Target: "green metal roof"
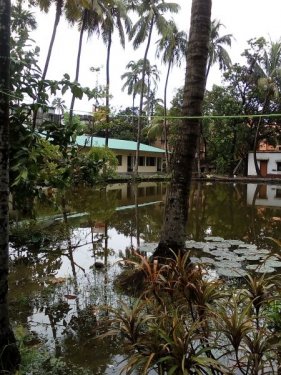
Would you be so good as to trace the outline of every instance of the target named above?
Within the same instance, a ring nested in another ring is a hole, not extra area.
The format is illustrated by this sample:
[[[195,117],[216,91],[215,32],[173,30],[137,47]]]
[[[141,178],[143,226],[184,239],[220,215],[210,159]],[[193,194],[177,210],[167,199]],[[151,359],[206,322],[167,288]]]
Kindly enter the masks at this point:
[[[109,138],[108,143],[108,147],[113,150],[119,150],[136,151],[137,147],[137,142],[132,141],[115,139]],[[166,151],[163,149],[151,146],[144,144],[140,143],[140,149],[138,150],[145,152],[159,153],[163,153]],[[76,141],[77,145],[90,147],[91,141],[91,136],[83,135],[81,136],[77,136]],[[92,143],[93,147],[104,147],[105,145],[105,138],[97,137],[92,137]]]

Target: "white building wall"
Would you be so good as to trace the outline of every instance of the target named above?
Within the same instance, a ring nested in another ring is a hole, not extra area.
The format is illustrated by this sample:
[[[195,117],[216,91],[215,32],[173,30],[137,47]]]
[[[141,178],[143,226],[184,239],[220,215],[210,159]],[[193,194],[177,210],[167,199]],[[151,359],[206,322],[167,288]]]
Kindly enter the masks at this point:
[[[120,157],[122,157],[122,164],[120,165],[118,165],[117,170],[118,173],[126,173],[127,171],[127,155],[122,155],[120,154],[122,153],[117,154],[122,156]]]
[[[138,172],[141,173],[157,173],[157,162],[158,158],[163,160],[164,154],[162,155],[158,153],[152,154],[154,153],[144,153],[140,152],[139,156],[145,158],[145,163],[147,163],[146,158],[151,157],[155,158],[155,165],[153,166],[144,165],[144,166],[139,165],[138,168]],[[127,151],[129,152],[127,152],[123,150],[117,151],[119,150],[113,150],[116,155],[120,155],[122,158],[122,164],[117,166],[117,173],[127,173],[128,169],[128,156],[131,156],[133,160],[135,157],[135,152]]]
[[[266,160],[268,161],[267,170],[267,174],[274,175],[280,175],[281,177],[281,171],[277,171],[277,162],[281,162],[281,152],[257,152],[257,159],[259,167],[260,167],[259,159],[260,160]],[[248,176],[257,176],[254,163],[254,155],[251,151],[248,155]]]

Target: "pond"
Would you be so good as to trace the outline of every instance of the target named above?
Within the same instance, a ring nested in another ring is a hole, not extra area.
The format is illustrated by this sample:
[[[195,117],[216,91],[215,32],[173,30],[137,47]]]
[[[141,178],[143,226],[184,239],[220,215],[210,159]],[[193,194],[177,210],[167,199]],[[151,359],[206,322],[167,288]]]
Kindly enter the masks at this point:
[[[100,322],[111,306],[118,306],[122,302],[130,302],[130,297],[124,295],[114,287],[114,278],[123,270],[119,261],[137,247],[147,251],[153,250],[153,243],[157,243],[163,218],[166,183],[142,182],[136,186],[129,184],[117,184],[95,189],[86,188],[68,192],[63,198],[55,193],[53,197],[53,205],[45,199],[36,203],[36,220],[19,220],[12,211],[11,215],[10,300],[12,322],[17,326],[25,327],[34,333],[34,338],[46,346],[48,350],[71,365],[87,370],[92,374],[118,374],[122,365],[122,350],[119,342],[110,338],[100,340],[95,337],[103,331]],[[270,252],[278,252],[278,247],[273,239],[280,240],[281,226],[281,186],[271,185],[220,183],[194,183],[190,196],[190,209],[187,230],[187,246],[192,249],[192,261],[210,263],[215,273],[223,277],[243,276],[244,272],[277,272],[281,264],[275,255],[269,258]]]

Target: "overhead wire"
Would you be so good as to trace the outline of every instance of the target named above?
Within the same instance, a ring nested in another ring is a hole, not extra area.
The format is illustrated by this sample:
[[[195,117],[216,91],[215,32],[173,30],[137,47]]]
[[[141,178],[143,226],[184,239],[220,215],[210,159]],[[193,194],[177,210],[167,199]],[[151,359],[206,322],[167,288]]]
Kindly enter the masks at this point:
[[[257,118],[274,118],[281,117],[281,113],[271,113],[269,114],[254,114],[232,115],[212,115],[190,116],[185,116],[157,115],[147,116],[149,115],[140,115],[141,118],[162,119],[180,120],[181,119],[234,119]],[[8,92],[0,90],[0,93],[8,96],[11,98],[18,100],[24,100],[23,97],[17,96]],[[77,110],[76,114],[83,113],[94,116],[93,115],[98,112],[91,111]],[[32,103],[24,103],[27,105],[35,104],[50,108],[47,103],[34,102]],[[140,117],[137,115],[121,114],[117,114],[118,117],[124,117],[128,118],[133,117]]]

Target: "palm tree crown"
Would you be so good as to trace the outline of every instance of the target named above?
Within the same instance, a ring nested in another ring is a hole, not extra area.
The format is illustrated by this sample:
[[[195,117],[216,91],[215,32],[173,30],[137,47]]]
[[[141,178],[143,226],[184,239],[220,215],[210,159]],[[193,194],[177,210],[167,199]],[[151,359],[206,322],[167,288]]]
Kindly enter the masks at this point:
[[[179,9],[179,5],[174,3],[166,3],[162,0],[150,0],[138,1],[136,0],[131,2],[130,8],[136,11],[140,18],[132,28],[129,34],[129,39],[133,41],[133,47],[136,49],[147,39],[143,61],[143,65],[141,82],[140,103],[139,107],[138,126],[137,147],[134,170],[136,174],[138,171],[138,158],[140,141],[141,125],[141,115],[142,111],[145,86],[145,75],[148,53],[151,41],[152,33],[154,26],[156,27],[157,31],[160,35],[164,34],[166,29],[168,28],[168,23],[164,15],[168,11],[176,13]]]
[[[230,46],[233,38],[232,34],[227,34],[220,37],[220,30],[223,25],[219,20],[213,20],[211,23],[211,29],[209,47],[208,60],[207,64],[206,77],[207,79],[211,66],[218,62],[219,64],[219,68],[223,70],[227,69],[231,64],[231,60],[229,55],[227,51],[224,47],[225,45]]]
[[[182,31],[178,31],[177,27],[173,20],[170,20],[168,26],[169,24],[167,31],[158,42],[158,46],[156,54],[158,58],[162,52],[162,61],[168,65],[164,90],[164,116],[163,127],[165,147],[166,161],[167,168],[169,169],[169,163],[168,142],[167,119],[166,120],[167,110],[167,94],[168,82],[171,69],[174,64],[181,66],[182,58],[185,56],[187,47],[187,34]]]

